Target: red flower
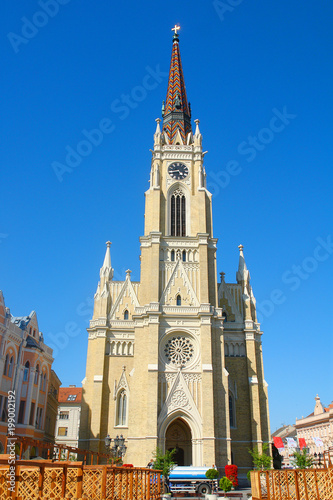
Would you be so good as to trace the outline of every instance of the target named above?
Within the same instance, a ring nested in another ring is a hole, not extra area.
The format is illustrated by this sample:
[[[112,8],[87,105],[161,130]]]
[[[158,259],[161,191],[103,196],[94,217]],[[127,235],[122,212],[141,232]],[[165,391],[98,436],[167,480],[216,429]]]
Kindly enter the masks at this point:
[[[232,482],[234,487],[237,488],[238,486],[238,467],[235,465],[226,465],[225,468],[225,474],[228,479]]]

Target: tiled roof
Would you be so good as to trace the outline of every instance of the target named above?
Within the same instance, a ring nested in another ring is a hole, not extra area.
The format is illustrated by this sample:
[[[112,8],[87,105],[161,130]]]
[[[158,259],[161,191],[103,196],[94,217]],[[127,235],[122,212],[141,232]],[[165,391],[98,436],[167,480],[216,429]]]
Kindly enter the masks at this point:
[[[31,319],[30,316],[26,316],[18,317],[11,316],[11,322],[17,325],[20,329],[25,330],[27,326]]]
[[[29,335],[28,334],[26,341],[26,346],[29,348],[39,349],[40,351],[44,351],[43,350],[39,344],[38,344],[34,338]]]
[[[191,111],[188,103],[179,47],[179,40],[178,35],[174,35],[171,62],[169,75],[167,95],[166,100],[164,114],[164,130],[167,134],[171,143],[179,130],[183,141],[185,144],[187,134],[191,132]]]
[[[71,403],[75,404],[77,403],[81,403],[82,399],[82,388],[81,388],[62,387],[64,388],[59,388],[58,402],[61,403]]]

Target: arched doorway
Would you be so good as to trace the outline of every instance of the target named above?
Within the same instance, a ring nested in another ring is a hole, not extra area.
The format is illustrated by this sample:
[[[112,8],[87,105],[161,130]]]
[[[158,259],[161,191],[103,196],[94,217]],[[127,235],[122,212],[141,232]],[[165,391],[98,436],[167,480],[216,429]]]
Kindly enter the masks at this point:
[[[165,438],[165,449],[168,450],[176,449],[177,451],[175,455],[173,460],[180,466],[188,465],[192,465],[192,439],[191,430],[187,423],[181,418],[178,418],[170,423],[166,431]]]

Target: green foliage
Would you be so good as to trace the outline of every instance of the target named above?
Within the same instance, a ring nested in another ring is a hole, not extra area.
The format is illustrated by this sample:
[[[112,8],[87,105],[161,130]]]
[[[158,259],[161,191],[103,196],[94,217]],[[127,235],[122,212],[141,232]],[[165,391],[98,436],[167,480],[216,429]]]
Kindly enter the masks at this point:
[[[254,466],[257,470],[270,469],[271,467],[272,457],[267,454],[266,452],[268,451],[269,447],[268,443],[263,443],[262,449],[262,453],[260,452],[259,451],[257,446],[254,447],[253,450],[248,450],[250,454],[252,457]]]
[[[208,479],[213,480],[218,478],[219,474],[219,472],[215,469],[211,468],[213,469],[208,469],[205,474]]]
[[[208,479],[212,481],[212,492],[214,492],[215,488],[215,484],[213,481],[219,477],[219,473],[216,469],[210,468],[212,469],[208,469],[205,474],[207,478]]]
[[[167,450],[164,455],[161,449],[157,447],[155,452],[154,453],[154,469],[163,471],[162,472],[162,474],[167,481],[171,471],[174,467],[176,464],[173,460],[173,458],[176,452],[176,448],[170,451]]]
[[[233,483],[225,476],[221,478],[219,483],[219,487],[226,493],[232,490]]]
[[[250,484],[251,484],[251,473],[250,469],[247,473],[247,478]]]
[[[302,448],[304,449],[300,452],[295,451],[293,455],[294,458],[293,463],[294,466],[302,469],[307,468],[309,468],[313,466],[313,458],[309,456],[306,448]]]

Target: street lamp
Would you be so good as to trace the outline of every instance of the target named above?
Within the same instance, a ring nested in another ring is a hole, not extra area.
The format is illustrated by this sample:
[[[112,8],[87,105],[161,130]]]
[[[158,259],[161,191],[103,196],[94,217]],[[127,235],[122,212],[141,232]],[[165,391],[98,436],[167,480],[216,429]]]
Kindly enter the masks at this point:
[[[319,466],[321,466],[321,464],[322,466],[321,459],[322,456],[320,452],[318,454],[318,460],[319,458],[318,465]]]
[[[112,438],[108,434],[105,438],[105,446],[107,450],[107,451],[112,453],[113,457],[117,458],[121,458],[125,455],[127,448],[125,444],[125,439],[122,435],[118,436],[118,435],[113,439],[114,445],[111,447]]]

